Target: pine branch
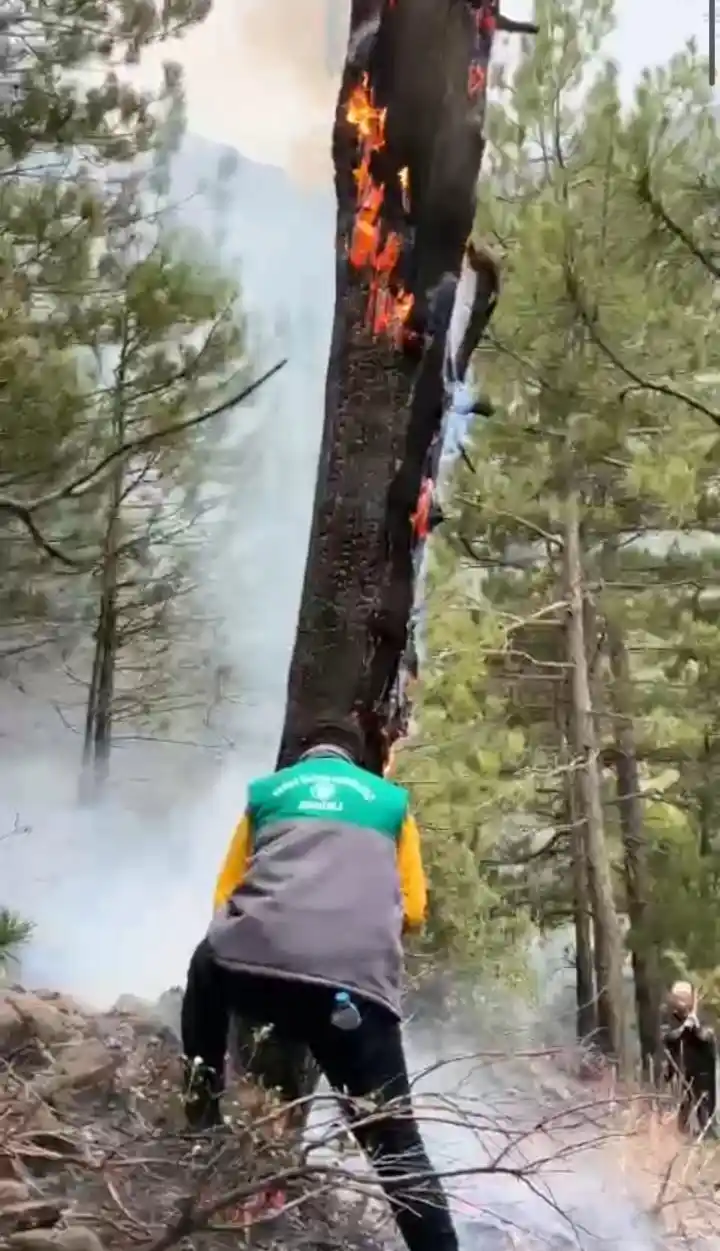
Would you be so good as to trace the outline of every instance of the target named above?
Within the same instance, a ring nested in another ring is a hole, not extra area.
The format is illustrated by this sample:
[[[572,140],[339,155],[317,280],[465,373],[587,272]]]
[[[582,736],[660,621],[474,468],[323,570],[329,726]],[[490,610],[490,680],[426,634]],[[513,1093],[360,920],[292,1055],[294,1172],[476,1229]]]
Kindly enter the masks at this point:
[[[193,428],[200,426],[221,415],[237,404],[242,404],[288,363],[284,357],[240,393],[193,417],[181,419],[120,444],[84,473],[70,480],[60,487],[26,504],[7,496],[0,495],[0,512],[12,516],[24,526],[37,546],[52,559],[70,568],[84,568],[86,563],[70,556],[45,537],[34,519],[34,514],[64,499],[80,498],[95,486],[118,461],[128,459],[139,451]]]
[[[565,266],[565,276],[568,295],[586,329],[590,339],[612,364],[631,381],[632,387],[625,389],[621,395],[622,399],[631,389],[644,390],[673,399],[709,418],[720,428],[720,413],[693,396],[670,385],[644,378],[622,360],[612,347],[606,341],[598,328],[598,318],[591,313],[584,300],[571,258],[568,255]]]
[[[716,279],[720,279],[720,268],[710,255],[667,211],[662,202],[652,191],[649,169],[643,169],[636,183],[636,192],[641,202],[648,207],[656,220],[685,247],[690,254]]]

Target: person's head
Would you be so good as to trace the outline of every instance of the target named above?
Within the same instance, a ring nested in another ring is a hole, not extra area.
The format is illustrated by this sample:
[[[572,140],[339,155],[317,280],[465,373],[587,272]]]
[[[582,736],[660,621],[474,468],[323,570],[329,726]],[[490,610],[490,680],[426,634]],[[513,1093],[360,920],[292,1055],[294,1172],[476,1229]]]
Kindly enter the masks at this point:
[[[339,751],[349,757],[355,764],[362,765],[365,753],[365,742],[363,733],[357,718],[352,714],[346,717],[319,717],[303,736],[300,742],[300,760],[309,754],[320,757],[324,754],[331,755]]]
[[[680,1019],[685,1019],[693,1012],[695,1004],[695,994],[691,983],[684,981],[677,981],[671,987],[667,997],[667,1005],[673,1015]]]

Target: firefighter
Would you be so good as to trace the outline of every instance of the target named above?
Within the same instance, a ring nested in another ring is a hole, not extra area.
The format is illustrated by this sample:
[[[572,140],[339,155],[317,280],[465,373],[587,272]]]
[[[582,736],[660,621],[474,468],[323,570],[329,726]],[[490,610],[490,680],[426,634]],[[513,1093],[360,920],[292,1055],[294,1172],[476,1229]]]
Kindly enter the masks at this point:
[[[374,1163],[409,1251],[457,1251],[457,1241],[442,1186],[432,1171],[412,1110],[401,1031],[402,933],[424,924],[426,889],[417,824],[409,813],[408,791],[361,767],[366,744],[358,722],[323,722],[305,739],[298,763],[250,783],[246,811],[234,835],[217,888],[213,923],[191,958],[182,1012],[186,1114],[191,1127],[204,1128],[221,1122],[220,1107],[230,1016],[272,1026],[279,1042],[308,1048],[336,1092],[355,1100],[376,1099],[377,1114],[350,1119],[355,1137]],[[280,1091],[292,1099],[295,1089]]]
[[[678,981],[671,987],[666,1000],[667,1015],[663,1028],[663,1042],[666,1059],[665,1079],[680,1085],[680,1101],[678,1113],[678,1126],[684,1133],[690,1129],[691,1119],[694,1111],[699,1131],[704,1135],[713,1131],[717,1097],[716,1086],[716,1042],[714,1032],[700,1023],[697,1014],[697,996],[690,982]]]

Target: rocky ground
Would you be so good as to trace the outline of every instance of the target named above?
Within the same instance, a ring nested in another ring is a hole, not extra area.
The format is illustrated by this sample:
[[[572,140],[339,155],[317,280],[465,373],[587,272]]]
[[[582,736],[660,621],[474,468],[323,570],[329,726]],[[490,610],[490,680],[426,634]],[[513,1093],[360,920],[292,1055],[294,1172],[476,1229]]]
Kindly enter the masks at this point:
[[[118,1247],[166,1251],[175,1246],[260,1246],[325,1251],[338,1247],[371,1249],[384,1242],[365,1197],[338,1194],[343,1182],[311,1167],[301,1144],[278,1132],[278,1109],[265,1097],[238,1084],[230,1101],[231,1127],[212,1136],[190,1136],[184,1129],[179,1102],[179,1049],[173,1025],[178,1000],[171,995],[151,1012],[137,1000],[123,999],[108,1013],[94,1013],[68,997],[11,986],[0,990],[0,1248],[4,1251],[106,1251]],[[285,1209],[274,1217],[247,1215],[276,1175],[284,1175]]]
[[[277,1105],[253,1088],[237,1082],[225,1103],[229,1126],[209,1137],[186,1132],[179,1100],[178,991],[170,991],[154,1006],[126,995],[109,1012],[97,1013],[64,995],[4,985],[0,990],[0,1251],[171,1251],[173,1247],[225,1250],[249,1245],[281,1251],[386,1251],[397,1246],[384,1210],[344,1152],[345,1133],[321,1106],[328,1128],[324,1144],[301,1142],[284,1130]],[[639,1240],[636,1233],[622,1246],[679,1245],[666,1235],[682,1233],[681,1246],[706,1247],[705,1231],[718,1229],[717,1180],[708,1174],[708,1155],[692,1148],[663,1158],[659,1176],[657,1143],[644,1125],[623,1125],[599,1091],[594,1098],[586,1087],[574,1107],[564,1087],[536,1123],[549,1116],[552,1130],[520,1135],[516,1125],[500,1143],[502,1160],[515,1139],[522,1142],[521,1161],[532,1171],[534,1138],[542,1139],[535,1153],[556,1155],[569,1166],[567,1194],[560,1190],[557,1169],[551,1164],[549,1207],[559,1204],[564,1212],[575,1198],[589,1225],[598,1224],[591,1192],[584,1193],[573,1140],[585,1134],[590,1108],[601,1144],[597,1170],[607,1161],[607,1136],[614,1164],[640,1178],[650,1169],[639,1209],[652,1214],[659,1239]],[[518,1212],[523,1232],[492,1216],[491,1192],[483,1188],[474,1215],[461,1229],[463,1251],[619,1246],[620,1242],[551,1233],[529,1209],[527,1194]],[[454,1095],[455,1119],[487,1121],[488,1098],[472,1099],[464,1111]],[[284,1207],[273,1215],[257,1200],[281,1177]],[[498,1137],[485,1126],[480,1143]],[[483,1164],[478,1146],[468,1164]]]

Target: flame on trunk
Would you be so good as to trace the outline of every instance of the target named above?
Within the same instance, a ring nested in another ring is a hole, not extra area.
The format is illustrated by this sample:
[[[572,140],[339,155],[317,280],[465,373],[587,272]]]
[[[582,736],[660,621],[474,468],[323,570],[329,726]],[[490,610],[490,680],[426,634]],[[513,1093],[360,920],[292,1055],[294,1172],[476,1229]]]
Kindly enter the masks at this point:
[[[429,477],[425,477],[422,482],[419,495],[416,512],[411,516],[411,522],[414,534],[421,541],[427,539],[430,533],[430,514],[433,501],[434,483]]]
[[[398,344],[415,298],[404,289],[398,278],[397,271],[402,252],[402,237],[398,231],[387,228],[382,215],[386,193],[385,185],[375,181],[372,168],[373,155],[384,148],[386,111],[374,106],[366,74],[353,90],[348,101],[346,116],[357,132],[361,158],[354,172],[357,189],[357,208],[349,251],[349,260],[354,269],[368,273],[369,293],[365,324],[373,335],[387,335]],[[409,175],[406,168],[397,174],[403,210],[408,213],[410,205]]]

